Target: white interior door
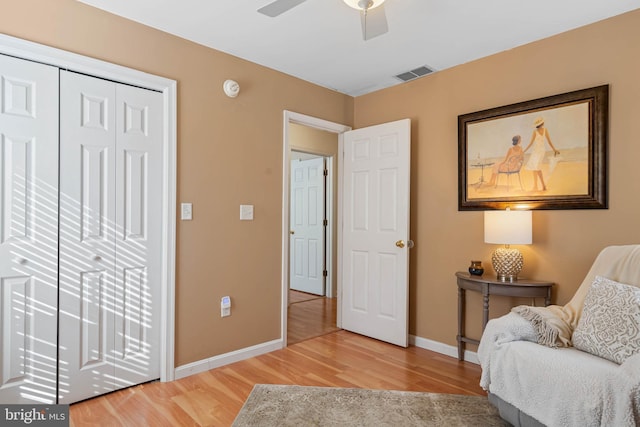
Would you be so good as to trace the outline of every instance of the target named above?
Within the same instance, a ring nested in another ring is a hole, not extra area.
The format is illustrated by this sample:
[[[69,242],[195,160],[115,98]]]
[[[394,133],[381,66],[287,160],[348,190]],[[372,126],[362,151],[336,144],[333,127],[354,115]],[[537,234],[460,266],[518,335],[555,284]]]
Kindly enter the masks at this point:
[[[55,403],[56,396],[57,316],[57,293],[58,231],[57,222],[58,198],[58,68],[0,55],[0,319],[2,323],[0,346],[0,403]]]
[[[116,389],[160,378],[160,315],[161,311],[162,227],[163,129],[162,122],[163,102],[161,93],[125,85],[117,85],[116,91],[116,156],[116,295],[118,300],[116,314],[115,368]]]
[[[115,314],[118,302],[115,286],[115,223],[116,219],[115,142],[115,85],[111,82],[61,70],[60,83],[60,247],[59,380],[59,403],[69,403],[115,390],[114,380],[115,336]]]
[[[318,295],[325,295],[325,278],[323,274],[325,254],[325,238],[324,213],[325,199],[324,158],[320,157],[306,160],[293,160],[291,164],[291,197],[290,230],[291,234],[290,247],[290,288],[301,291]]]
[[[162,148],[162,99],[157,93],[79,74],[63,71],[61,75],[60,159],[60,266],[59,403],[69,403],[159,377],[159,339],[161,230]]]
[[[408,329],[409,201],[410,153],[410,119],[345,132],[344,137],[344,148],[342,284],[342,328],[404,347],[408,346]]]

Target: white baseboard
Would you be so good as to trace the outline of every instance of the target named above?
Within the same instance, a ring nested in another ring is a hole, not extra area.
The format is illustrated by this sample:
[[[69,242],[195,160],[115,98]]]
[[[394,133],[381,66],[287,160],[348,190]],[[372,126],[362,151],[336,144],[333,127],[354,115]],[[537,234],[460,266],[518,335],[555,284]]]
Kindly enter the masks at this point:
[[[185,378],[191,375],[219,367],[281,349],[283,348],[283,342],[280,338],[272,341],[245,348],[206,359],[180,366],[175,369],[175,379]]]
[[[410,334],[409,338],[409,342],[417,347],[425,349],[456,358],[458,357],[458,351],[457,347],[424,338],[418,337]],[[479,364],[479,361],[477,357],[477,353],[465,350],[464,355],[464,360],[475,364]]]
[[[283,349],[283,341],[280,339],[245,348],[180,366],[175,369],[175,380],[187,377],[191,375],[209,370],[277,350]],[[449,356],[457,358],[457,347],[420,337],[409,335],[409,343],[418,347]],[[471,351],[465,350],[465,360],[475,364],[479,364],[477,353]]]

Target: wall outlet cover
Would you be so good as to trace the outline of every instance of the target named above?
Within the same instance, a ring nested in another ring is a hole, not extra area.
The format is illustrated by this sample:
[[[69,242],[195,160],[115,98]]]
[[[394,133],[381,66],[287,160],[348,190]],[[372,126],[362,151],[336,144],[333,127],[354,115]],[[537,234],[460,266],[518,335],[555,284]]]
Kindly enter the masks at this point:
[[[229,296],[225,296],[221,298],[221,317],[225,317],[230,316],[231,312],[231,301]]]

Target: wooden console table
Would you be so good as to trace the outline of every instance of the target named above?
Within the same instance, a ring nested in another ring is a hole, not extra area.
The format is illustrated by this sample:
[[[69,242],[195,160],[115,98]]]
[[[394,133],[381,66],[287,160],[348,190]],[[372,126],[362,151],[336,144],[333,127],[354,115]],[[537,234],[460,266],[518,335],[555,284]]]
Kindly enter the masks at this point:
[[[495,295],[517,297],[544,298],[544,303],[547,307],[551,302],[551,290],[554,282],[541,281],[524,279],[519,279],[514,282],[503,282],[485,275],[481,276],[475,276],[465,272],[456,272],[458,291],[458,333],[457,337],[458,349],[458,360],[464,360],[465,343],[479,344],[479,340],[468,338],[464,335],[465,311],[465,290],[480,292],[483,296],[483,308],[482,331],[484,332],[489,316],[489,300],[491,295]]]

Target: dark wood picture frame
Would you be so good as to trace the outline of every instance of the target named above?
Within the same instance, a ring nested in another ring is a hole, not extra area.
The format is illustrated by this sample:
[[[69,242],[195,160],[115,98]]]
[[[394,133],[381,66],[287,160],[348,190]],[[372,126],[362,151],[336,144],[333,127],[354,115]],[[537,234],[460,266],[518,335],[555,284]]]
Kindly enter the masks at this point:
[[[489,210],[510,207],[529,209],[608,209],[608,178],[607,163],[608,141],[608,84],[458,116],[458,158],[459,210]],[[538,141],[536,131],[542,136]]]

